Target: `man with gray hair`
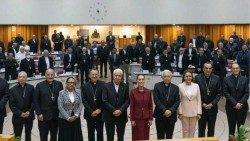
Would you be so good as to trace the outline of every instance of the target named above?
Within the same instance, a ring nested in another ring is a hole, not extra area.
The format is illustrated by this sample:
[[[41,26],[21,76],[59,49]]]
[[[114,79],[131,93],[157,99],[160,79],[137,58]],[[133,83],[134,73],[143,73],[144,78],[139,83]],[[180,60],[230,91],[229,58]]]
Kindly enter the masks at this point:
[[[178,109],[180,103],[179,90],[178,86],[172,83],[171,84],[172,76],[172,72],[168,70],[164,70],[162,73],[162,79],[163,81],[156,83],[154,87],[153,96],[155,105],[154,116],[156,119],[155,121],[157,133],[157,139],[171,139],[173,136],[174,127],[177,120],[177,107]]]
[[[16,85],[10,89],[10,103],[9,101],[10,108],[13,113],[12,121],[15,137],[21,137],[23,128],[24,125],[25,127],[25,141],[31,141],[31,132],[33,125],[33,120],[35,119],[34,114],[33,98],[34,90],[34,86],[25,82],[27,82],[27,73],[23,71],[21,71],[18,75],[18,79],[17,77],[18,82],[17,85]]]
[[[115,126],[117,130],[118,141],[123,141],[124,139],[125,127],[128,120],[127,115],[127,109],[129,105],[129,88],[126,84],[122,82],[123,71],[120,69],[115,69],[113,73],[113,82],[110,82],[106,84],[106,90],[103,94],[102,96],[103,104],[103,111],[102,118],[105,123],[106,130],[107,134],[107,140],[110,141],[114,141],[114,140]]]

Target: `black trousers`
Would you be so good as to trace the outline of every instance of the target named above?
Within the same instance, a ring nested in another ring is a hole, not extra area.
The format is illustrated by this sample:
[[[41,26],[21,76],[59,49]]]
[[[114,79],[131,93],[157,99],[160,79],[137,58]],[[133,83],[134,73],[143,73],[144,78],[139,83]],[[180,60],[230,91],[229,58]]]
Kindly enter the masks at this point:
[[[208,137],[213,137],[214,135],[215,124],[217,116],[217,113],[211,114],[206,113],[202,113],[201,118],[198,122],[199,131],[198,132],[198,136],[201,137],[205,137],[206,125],[208,129],[207,136]]]
[[[156,118],[155,121],[157,133],[157,139],[171,139],[173,138],[173,134],[175,125],[175,122],[171,121],[170,123],[170,120],[163,118],[165,119],[160,118]]]
[[[117,136],[118,140],[116,141],[124,141],[124,137],[126,122],[120,122],[118,121],[114,123],[105,123],[106,130],[107,134],[107,141],[114,141],[115,127],[116,127]]]
[[[81,83],[82,85],[85,79],[85,82],[88,82],[89,80],[89,75],[88,77],[89,73],[89,69],[80,69],[81,79]],[[84,76],[85,74],[85,78],[84,80]]]
[[[103,65],[104,67],[104,73],[106,78],[107,76],[107,60],[100,59],[100,76],[103,76]]]
[[[40,133],[40,140],[43,141],[48,141],[48,134],[50,131],[51,138],[50,136],[50,141],[57,141],[58,124],[58,120],[45,120],[43,121],[38,121],[38,126]]]
[[[97,141],[103,141],[103,126],[104,124],[101,118],[97,119],[89,118],[90,119],[86,119],[87,123],[88,135],[88,140],[91,141],[95,141],[95,130],[97,133]]]
[[[0,134],[2,134],[3,130],[4,117],[0,117]]]
[[[31,132],[33,125],[33,121],[32,119],[30,120],[22,121],[18,122],[14,122],[13,124],[14,134],[15,132],[15,137],[21,137],[24,125],[25,127],[25,141],[31,141]]]
[[[240,125],[244,125],[245,123],[245,122],[247,115],[247,111],[238,110],[234,109],[236,110],[226,110],[227,117],[228,121],[229,129],[229,135],[234,135],[236,127],[237,124],[237,130],[239,130]]]

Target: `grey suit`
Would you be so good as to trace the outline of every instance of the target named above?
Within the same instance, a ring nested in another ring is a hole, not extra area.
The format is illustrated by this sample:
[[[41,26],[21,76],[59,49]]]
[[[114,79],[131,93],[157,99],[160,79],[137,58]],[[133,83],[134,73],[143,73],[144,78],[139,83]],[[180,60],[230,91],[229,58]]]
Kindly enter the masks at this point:
[[[72,93],[74,93],[74,100],[73,104],[70,100],[68,93],[66,89],[65,89],[59,92],[58,102],[59,116],[59,118],[61,118],[67,120],[71,115],[72,111],[77,117],[81,117],[80,116],[83,106],[81,97],[81,93],[80,90],[76,90]]]

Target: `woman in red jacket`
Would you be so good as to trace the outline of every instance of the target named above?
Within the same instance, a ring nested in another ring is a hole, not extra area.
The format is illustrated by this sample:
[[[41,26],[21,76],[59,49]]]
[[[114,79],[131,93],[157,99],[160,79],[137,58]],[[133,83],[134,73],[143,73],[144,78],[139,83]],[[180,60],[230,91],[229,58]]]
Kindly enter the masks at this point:
[[[131,89],[130,98],[130,117],[132,128],[132,140],[149,140],[149,129],[152,123],[153,117],[153,111],[152,96],[152,91],[144,87],[145,82],[145,78],[144,75],[138,75],[137,78],[137,83],[138,87],[132,90]]]

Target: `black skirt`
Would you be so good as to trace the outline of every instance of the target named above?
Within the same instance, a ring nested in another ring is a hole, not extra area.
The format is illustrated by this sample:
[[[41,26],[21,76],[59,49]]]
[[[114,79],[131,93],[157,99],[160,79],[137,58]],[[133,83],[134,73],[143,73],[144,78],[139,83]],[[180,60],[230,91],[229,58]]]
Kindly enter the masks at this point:
[[[81,123],[80,118],[78,118],[73,122],[69,122],[66,120],[59,118],[59,130],[58,141],[83,141],[82,131],[81,127]]]

